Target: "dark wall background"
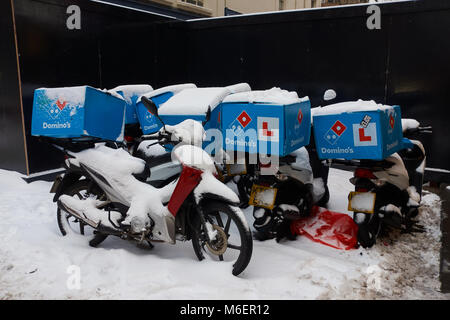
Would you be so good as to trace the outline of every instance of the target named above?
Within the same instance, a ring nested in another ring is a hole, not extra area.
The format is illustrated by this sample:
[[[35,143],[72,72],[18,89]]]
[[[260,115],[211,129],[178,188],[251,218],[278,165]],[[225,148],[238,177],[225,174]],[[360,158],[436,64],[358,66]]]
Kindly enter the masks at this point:
[[[425,125],[433,125],[434,134],[423,137],[428,157],[427,167],[450,169],[450,127],[447,120],[450,113],[447,105],[450,95],[450,2],[428,0],[403,3],[381,3],[381,30],[369,30],[366,26],[366,6],[356,6],[266,15],[247,16],[189,22],[189,41],[192,45],[188,61],[188,79],[200,85],[223,85],[240,81],[249,82],[253,89],[265,89],[275,86],[296,91],[302,96],[309,95],[313,106],[321,105],[324,91],[329,88],[336,90],[338,95],[336,102],[360,99],[372,99],[380,103],[399,104],[402,108],[403,116],[417,118]]]
[[[20,96],[16,49],[14,35],[14,28],[12,10],[10,1],[0,1],[0,80],[0,168],[18,171],[22,172],[26,172],[26,153],[24,144],[24,140],[20,102]]]
[[[155,88],[174,83],[193,82],[200,86],[217,86],[246,81],[255,89],[267,89],[274,86],[297,91],[301,96],[309,95],[313,106],[321,105],[323,92],[330,87],[338,92],[337,102],[358,99],[372,99],[382,103],[401,105],[404,117],[413,117],[434,128],[434,134],[424,140],[429,157],[427,167],[450,169],[450,151],[447,140],[450,135],[447,106],[450,96],[450,2],[445,0],[429,0],[381,4],[381,30],[367,30],[366,25],[366,6],[357,6],[189,21],[183,22],[149,14],[85,1],[15,0],[23,92],[24,110],[31,172],[52,168],[58,162],[49,147],[37,143],[29,134],[33,89],[44,86],[64,86],[85,84],[108,88],[127,83],[149,83]],[[65,27],[67,5],[78,3],[82,9],[82,31],[69,31]]]
[[[58,87],[82,85],[88,85],[100,88],[110,87],[114,83],[133,83],[138,80],[147,83],[144,77],[137,77],[137,72],[130,71],[130,65],[125,62],[138,45],[128,42],[129,38],[120,31],[126,26],[139,30],[142,24],[150,25],[154,22],[168,20],[167,18],[138,11],[82,0],[14,0],[15,14],[20,62],[25,122],[30,173],[59,167],[62,162],[62,157],[59,151],[45,143],[40,143],[37,138],[30,136],[33,94],[35,89],[41,87]],[[68,5],[78,5],[81,10],[81,30],[69,30],[66,26],[66,21],[69,16],[66,12]],[[110,45],[105,47],[103,52],[101,39],[108,30],[115,30],[109,39]],[[149,35],[143,34],[144,39]]]

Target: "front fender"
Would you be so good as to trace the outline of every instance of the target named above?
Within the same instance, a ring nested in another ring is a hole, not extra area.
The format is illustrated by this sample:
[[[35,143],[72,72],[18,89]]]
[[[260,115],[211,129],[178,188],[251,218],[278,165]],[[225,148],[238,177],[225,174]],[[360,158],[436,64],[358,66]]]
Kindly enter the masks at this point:
[[[234,191],[233,191],[226,185],[220,181],[211,174],[206,172],[202,175],[202,179],[198,185],[193,191],[195,200],[198,205],[207,200],[216,200],[227,203],[233,205],[237,205],[241,202],[239,198]]]

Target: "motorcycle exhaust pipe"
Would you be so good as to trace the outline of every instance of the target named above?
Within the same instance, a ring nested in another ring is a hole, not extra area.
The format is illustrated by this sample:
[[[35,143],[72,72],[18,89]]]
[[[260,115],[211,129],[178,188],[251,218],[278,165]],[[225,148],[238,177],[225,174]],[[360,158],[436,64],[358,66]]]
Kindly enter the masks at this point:
[[[60,200],[58,200],[57,203],[58,208],[68,213],[73,216],[82,221],[86,224],[96,229],[97,229],[100,223],[101,222],[96,223],[88,218],[84,216],[84,215],[81,211],[81,213],[67,206]]]

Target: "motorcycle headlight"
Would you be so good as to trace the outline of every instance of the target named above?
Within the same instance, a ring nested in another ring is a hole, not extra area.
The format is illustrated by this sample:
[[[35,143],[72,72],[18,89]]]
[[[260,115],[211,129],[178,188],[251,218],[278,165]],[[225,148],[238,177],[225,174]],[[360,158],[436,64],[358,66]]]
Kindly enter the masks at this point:
[[[146,226],[145,221],[141,218],[136,216],[132,218],[130,225],[133,232],[138,233],[144,231]]]

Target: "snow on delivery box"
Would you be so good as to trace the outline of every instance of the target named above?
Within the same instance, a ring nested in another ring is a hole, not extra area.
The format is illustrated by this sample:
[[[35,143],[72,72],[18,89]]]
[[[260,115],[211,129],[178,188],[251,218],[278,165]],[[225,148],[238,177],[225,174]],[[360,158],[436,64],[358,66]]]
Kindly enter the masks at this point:
[[[208,110],[211,112],[209,121],[205,123],[204,130],[213,129],[220,129],[220,117],[222,102],[224,98],[232,93],[250,91],[251,89],[247,83],[239,83],[234,85],[223,87],[208,87],[198,88],[192,84],[177,85],[161,88],[144,95],[148,98],[153,100],[158,107],[158,112],[162,120],[169,125],[175,125],[187,119],[191,119],[201,122],[205,121]],[[142,129],[144,133],[151,133],[157,131],[161,126],[159,120],[148,112],[142,102],[138,102],[138,114]]]
[[[125,102],[123,98],[104,91],[87,86],[81,86],[77,87],[53,88],[44,88],[36,89],[34,93],[32,117],[32,135],[59,138],[75,138],[92,137],[116,141],[122,140],[123,138],[125,107]]]
[[[243,151],[251,153],[259,153],[283,156],[287,155],[309,143],[311,119],[309,98],[305,97],[300,99],[296,92],[290,92],[276,88],[263,91],[252,91],[233,94],[226,97],[221,104],[223,113],[221,127],[224,138],[224,146],[226,151]]]
[[[144,84],[140,85],[122,85],[109,90],[110,92],[114,92],[121,95],[125,100],[126,103],[125,122],[126,125],[139,123],[137,114],[136,109],[136,103],[138,99],[141,95],[151,91],[154,89],[150,85]]]
[[[400,107],[377,104],[373,101],[359,101],[340,103],[313,109],[313,123],[315,140],[319,158],[324,159],[366,159],[381,160],[394,153],[402,148],[402,131]]]
[[[189,89],[196,88],[195,84],[188,83],[186,84],[182,84],[167,86],[141,94],[149,99],[150,99],[156,104],[158,108],[164,103],[172,97],[185,89]],[[137,114],[141,128],[144,134],[150,134],[158,131],[162,126],[161,122],[153,115],[149,112],[141,101],[141,97],[138,97],[136,104],[136,108]]]

